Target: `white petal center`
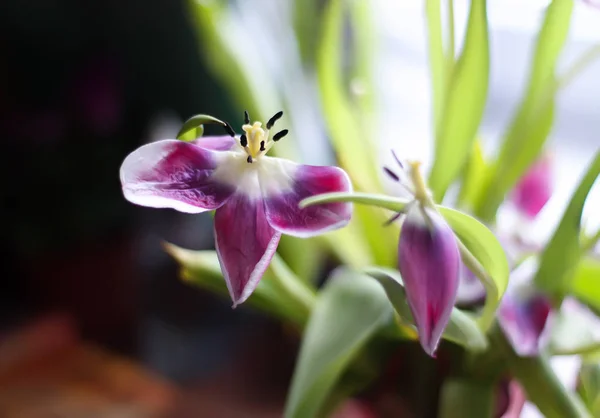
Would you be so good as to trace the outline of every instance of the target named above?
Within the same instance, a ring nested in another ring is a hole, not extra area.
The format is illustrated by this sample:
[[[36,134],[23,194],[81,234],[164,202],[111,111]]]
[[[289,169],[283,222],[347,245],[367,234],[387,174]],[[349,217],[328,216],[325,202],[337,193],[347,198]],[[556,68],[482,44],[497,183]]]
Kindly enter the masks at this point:
[[[273,195],[285,193],[293,190],[294,178],[297,167],[294,163],[283,159],[265,156],[255,159],[252,163],[248,163],[246,153],[241,150],[236,149],[217,153],[217,167],[212,177],[215,181],[238,188],[236,193],[241,193],[253,199],[266,198]]]

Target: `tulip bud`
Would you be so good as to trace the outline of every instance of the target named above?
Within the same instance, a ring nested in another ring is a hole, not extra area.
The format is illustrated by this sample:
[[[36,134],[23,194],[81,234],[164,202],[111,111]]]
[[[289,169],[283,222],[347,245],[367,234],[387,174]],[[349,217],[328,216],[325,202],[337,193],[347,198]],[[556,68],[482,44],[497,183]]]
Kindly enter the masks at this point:
[[[504,296],[498,312],[498,318],[501,328],[517,354],[524,357],[537,355],[540,349],[545,343],[547,339],[543,337],[551,311],[551,303],[548,297],[526,286],[518,286],[509,289]]]
[[[530,219],[534,218],[542,209],[550,198],[552,193],[551,169],[552,163],[550,155],[546,154],[534,163],[520,180],[514,190],[511,199],[518,210]]]
[[[433,357],[448,321],[456,299],[459,281],[460,265],[460,256],[457,241],[452,230],[440,214],[434,210],[415,202],[408,210],[401,232],[398,251],[398,265],[405,287],[407,300],[417,327],[420,342],[424,350]]]

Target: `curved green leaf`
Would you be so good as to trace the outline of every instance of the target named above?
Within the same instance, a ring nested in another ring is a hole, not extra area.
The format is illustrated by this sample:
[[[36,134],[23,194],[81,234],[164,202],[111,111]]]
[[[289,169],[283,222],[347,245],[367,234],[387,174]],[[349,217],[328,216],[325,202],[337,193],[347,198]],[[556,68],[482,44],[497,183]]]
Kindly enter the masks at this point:
[[[486,288],[487,296],[480,322],[483,329],[487,330],[492,324],[496,310],[507,287],[510,271],[507,259],[504,250],[495,235],[483,224],[474,218],[456,210],[441,206],[437,208],[469,251],[464,250],[461,245],[461,255],[465,264],[475,273],[480,269],[474,262],[480,263],[484,270],[483,278],[478,276]],[[470,254],[474,255],[475,260],[470,260]]]
[[[208,123],[211,124],[219,124],[226,127],[226,123],[220,120],[209,115],[202,114],[198,114],[188,119],[183,125],[176,136],[177,139],[188,141],[194,140],[199,137],[203,135],[204,129],[203,125]]]
[[[441,202],[448,187],[460,174],[471,150],[473,142],[483,115],[487,96],[489,76],[489,42],[486,4],[486,0],[472,0],[463,50],[457,61],[448,85],[448,91],[441,119],[436,133],[435,154],[435,160],[429,178],[429,185],[432,190],[436,201]]]
[[[341,268],[336,270],[319,294],[305,331],[286,404],[285,418],[296,418],[317,417],[334,385],[349,363],[370,338],[392,315],[392,311],[383,289],[371,279],[364,275],[345,268]]]
[[[484,334],[480,330],[475,320],[469,315],[455,308],[452,311],[449,323],[444,332],[443,338],[462,346],[472,351],[483,351],[487,346],[487,341]],[[414,322],[406,297],[402,279],[398,271],[391,269],[376,267],[370,267],[363,270],[378,281],[383,287],[390,302],[399,316],[402,323],[414,326]]]
[[[311,306],[314,301],[314,296],[293,274],[281,259],[275,256],[269,268],[265,273],[254,292],[244,304],[258,309],[301,326],[307,322]],[[182,266],[180,274],[183,280],[229,299],[229,294],[221,272],[220,266],[216,252],[211,250],[203,251],[195,251],[181,248],[169,243],[164,243],[165,250]],[[284,289],[280,286],[282,282],[295,284],[300,287]]]
[[[590,191],[600,173],[600,151],[598,151],[574,193],[559,225],[549,243],[542,254],[540,260],[540,264],[534,280],[537,286],[561,299],[571,288],[570,282],[575,268],[583,255],[580,242],[581,230],[581,218],[585,202]]]

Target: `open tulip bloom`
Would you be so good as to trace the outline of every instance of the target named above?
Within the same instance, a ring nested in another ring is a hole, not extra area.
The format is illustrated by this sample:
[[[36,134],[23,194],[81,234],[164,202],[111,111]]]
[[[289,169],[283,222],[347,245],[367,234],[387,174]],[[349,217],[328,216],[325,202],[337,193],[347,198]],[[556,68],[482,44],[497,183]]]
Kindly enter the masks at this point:
[[[279,112],[268,121],[264,130],[260,122],[251,123],[246,112],[242,135],[236,136],[227,123],[228,136],[203,137],[191,142],[167,139],[145,145],[132,152],[123,162],[119,173],[125,198],[134,204],[156,208],[170,208],[187,213],[199,213],[215,209],[214,225],[215,243],[219,261],[234,307],[247,299],[256,287],[275,253],[282,233],[303,238],[310,237],[345,226],[350,220],[352,207],[350,203],[332,203],[299,209],[298,202],[313,195],[330,192],[350,192],[352,187],[347,174],[338,167],[301,165],[288,160],[266,156],[273,145],[288,133],[286,129],[271,136],[269,131],[283,113]]]

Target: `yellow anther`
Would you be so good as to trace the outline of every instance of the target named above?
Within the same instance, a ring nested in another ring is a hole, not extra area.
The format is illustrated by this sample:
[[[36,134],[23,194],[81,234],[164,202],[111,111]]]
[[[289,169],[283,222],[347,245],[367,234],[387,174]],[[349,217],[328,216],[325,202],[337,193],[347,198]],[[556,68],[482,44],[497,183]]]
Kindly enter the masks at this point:
[[[252,125],[244,124],[242,128],[246,134],[248,142],[248,149],[249,155],[255,158],[261,153],[261,142],[266,141],[267,139],[264,131],[261,126],[262,126],[261,122],[256,122]]]

